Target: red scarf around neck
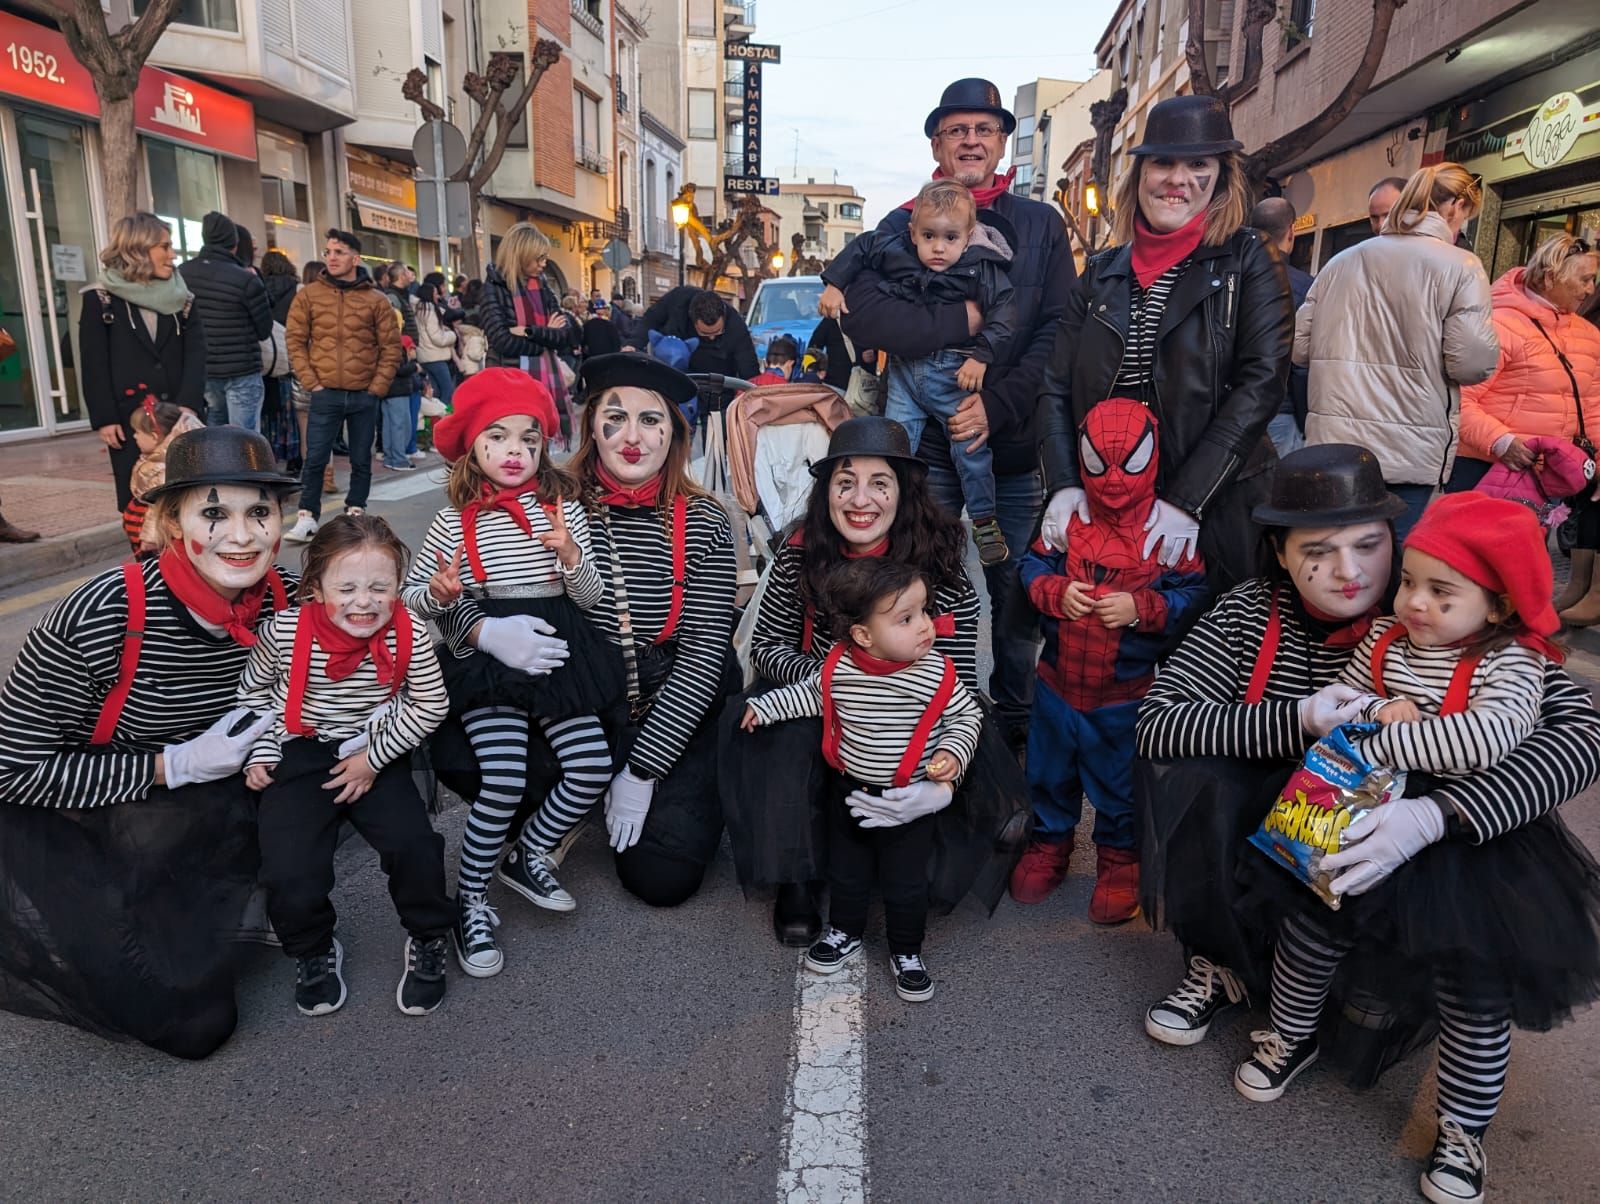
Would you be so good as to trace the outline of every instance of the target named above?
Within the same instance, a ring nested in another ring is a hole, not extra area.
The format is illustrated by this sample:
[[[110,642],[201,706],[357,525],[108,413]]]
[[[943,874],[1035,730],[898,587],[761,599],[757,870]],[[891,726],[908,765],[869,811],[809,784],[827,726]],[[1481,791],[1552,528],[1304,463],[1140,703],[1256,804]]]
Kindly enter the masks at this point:
[[[608,505],[627,507],[642,507],[653,506],[658,503],[662,487],[662,474],[658,473],[648,481],[636,486],[625,485],[608,472],[602,463],[597,460],[594,465],[597,478],[601,486],[600,500]]]
[[[159,557],[158,568],[165,583],[180,603],[206,623],[216,627],[222,627],[233,641],[243,647],[253,646],[257,641],[255,629],[270,582],[265,578],[243,591],[233,600],[223,597],[202,577],[184,550],[177,546],[169,546]]]
[[[848,654],[853,664],[864,673],[876,676],[889,675],[912,667],[917,662],[902,662],[876,657],[862,649],[852,641],[848,643]]]
[[[396,656],[388,649],[388,635],[405,616],[404,604],[397,603],[388,621],[371,636],[363,637],[350,634],[336,625],[321,602],[308,602],[302,606],[302,621],[308,622],[311,639],[328,654],[326,673],[330,680],[339,681],[351,676],[369,656],[373,660],[378,682],[396,689],[403,678],[403,669],[397,674]]]
[[[1132,251],[1132,264],[1135,276],[1142,288],[1147,288],[1166,271],[1181,262],[1195,251],[1204,234],[1208,213],[1202,212],[1179,229],[1167,234],[1159,233],[1149,226],[1142,215],[1135,215]]]
[[[486,583],[488,574],[482,563],[477,544],[476,527],[479,516],[486,511],[501,510],[508,514],[516,525],[531,539],[533,534],[530,520],[519,497],[535,485],[531,480],[524,485],[498,489],[486,482],[483,486],[479,500],[470,503],[461,510],[461,520],[465,553],[475,580],[480,584]]]
[[[1322,612],[1302,597],[1301,604],[1311,618],[1330,627],[1330,631],[1323,644],[1328,647],[1354,647],[1363,640],[1380,610],[1377,604],[1353,620],[1347,620]]]
[[[1003,174],[995,174],[988,185],[969,189],[978,208],[989,208],[1002,195],[1009,191],[1017,172],[1016,166],[1012,166]],[[942,168],[936,168],[932,175],[932,179],[939,180],[947,178]],[[914,208],[916,198],[912,198],[899,207],[904,210],[910,210]]]

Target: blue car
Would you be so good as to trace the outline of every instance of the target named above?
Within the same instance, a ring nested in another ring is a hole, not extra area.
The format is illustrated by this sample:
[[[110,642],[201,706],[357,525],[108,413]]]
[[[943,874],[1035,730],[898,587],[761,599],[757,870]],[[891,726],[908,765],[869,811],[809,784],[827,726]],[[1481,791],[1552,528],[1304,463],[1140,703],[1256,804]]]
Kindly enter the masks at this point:
[[[775,337],[787,335],[793,338],[802,356],[817,325],[821,321],[817,306],[825,285],[820,276],[792,276],[765,280],[760,283],[746,316],[746,320],[758,359],[764,359],[768,343]]]

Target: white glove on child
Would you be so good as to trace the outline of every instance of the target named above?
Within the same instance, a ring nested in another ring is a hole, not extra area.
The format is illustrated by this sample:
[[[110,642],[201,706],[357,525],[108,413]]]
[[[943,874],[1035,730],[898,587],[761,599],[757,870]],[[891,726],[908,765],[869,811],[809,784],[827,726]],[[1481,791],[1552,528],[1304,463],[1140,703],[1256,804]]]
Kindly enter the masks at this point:
[[[535,616],[517,615],[484,619],[477,631],[476,646],[508,667],[533,675],[545,675],[560,667],[569,657],[567,641],[555,636],[555,628]]]
[[[226,713],[204,732],[190,740],[165,747],[162,752],[165,784],[170,788],[219,780],[240,772],[251,745],[273,724],[274,716],[270,712],[260,716],[236,734],[228,733],[254,712],[248,707],[237,707]]]
[[[337,758],[342,761],[356,753],[368,749],[370,742],[370,734],[364,731],[341,742],[337,749]]]
[[[607,792],[605,814],[609,842],[616,852],[624,852],[638,842],[653,799],[656,782],[652,779],[642,779],[625,768],[612,779]]]
[[[1041,528],[1041,537],[1046,546],[1056,551],[1066,552],[1067,547],[1067,530],[1072,514],[1076,513],[1082,523],[1089,523],[1091,518],[1085,490],[1078,487],[1065,487],[1055,492],[1051,497],[1044,513]]]
[[[1375,887],[1429,845],[1443,839],[1446,834],[1446,820],[1440,808],[1427,796],[1415,798],[1400,798],[1378,807],[1354,822],[1344,832],[1341,851],[1323,856],[1322,865],[1327,871],[1346,870],[1331,880],[1330,888],[1336,895],[1359,895]]]
[[[898,826],[937,812],[948,806],[953,799],[952,784],[925,780],[905,787],[887,788],[880,797],[861,791],[852,791],[845,800],[851,814],[858,819],[862,828]]]
[[[1199,521],[1178,507],[1157,499],[1144,529],[1148,532],[1142,555],[1148,558],[1157,544],[1161,543],[1160,563],[1166,567],[1174,566],[1187,556],[1193,556],[1198,544]]]
[[[1303,730],[1317,738],[1325,737],[1341,724],[1359,720],[1367,698],[1356,688],[1334,681],[1299,702],[1299,719]]]

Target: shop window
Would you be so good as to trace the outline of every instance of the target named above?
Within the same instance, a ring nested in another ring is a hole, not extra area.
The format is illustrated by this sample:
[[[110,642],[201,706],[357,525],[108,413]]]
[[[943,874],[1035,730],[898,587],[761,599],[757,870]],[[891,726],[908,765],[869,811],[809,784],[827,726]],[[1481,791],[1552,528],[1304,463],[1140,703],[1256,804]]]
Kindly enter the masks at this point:
[[[1325,267],[1332,258],[1340,252],[1374,237],[1369,221],[1365,216],[1356,221],[1326,229],[1323,233],[1321,266]]]
[[[202,221],[205,213],[222,208],[216,158],[212,155],[168,143],[146,140],[145,147],[153,210],[172,230],[174,247],[181,261],[198,254],[202,246]]]
[[[1313,253],[1315,241],[1315,231],[1310,231],[1296,236],[1289,259],[1291,265],[1308,273],[1312,272]]]
[[[173,24],[195,26],[216,31],[235,33],[239,32],[237,0],[181,0]],[[134,0],[133,9],[135,16],[140,16],[148,5],[148,0]]]

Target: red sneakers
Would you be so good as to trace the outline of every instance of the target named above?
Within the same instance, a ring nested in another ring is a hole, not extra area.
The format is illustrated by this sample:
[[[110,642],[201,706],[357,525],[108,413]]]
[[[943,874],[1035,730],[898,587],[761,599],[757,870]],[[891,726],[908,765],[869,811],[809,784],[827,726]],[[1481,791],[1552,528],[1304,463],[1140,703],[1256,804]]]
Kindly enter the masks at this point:
[[[1097,846],[1096,884],[1090,901],[1089,916],[1094,923],[1104,925],[1120,924],[1140,914],[1140,870],[1137,851]]]
[[[1031,842],[1013,870],[1010,879],[1010,894],[1018,904],[1036,904],[1042,902],[1060,885],[1067,875],[1069,862],[1074,846],[1074,838],[1070,833],[1065,840],[1057,843]]]

